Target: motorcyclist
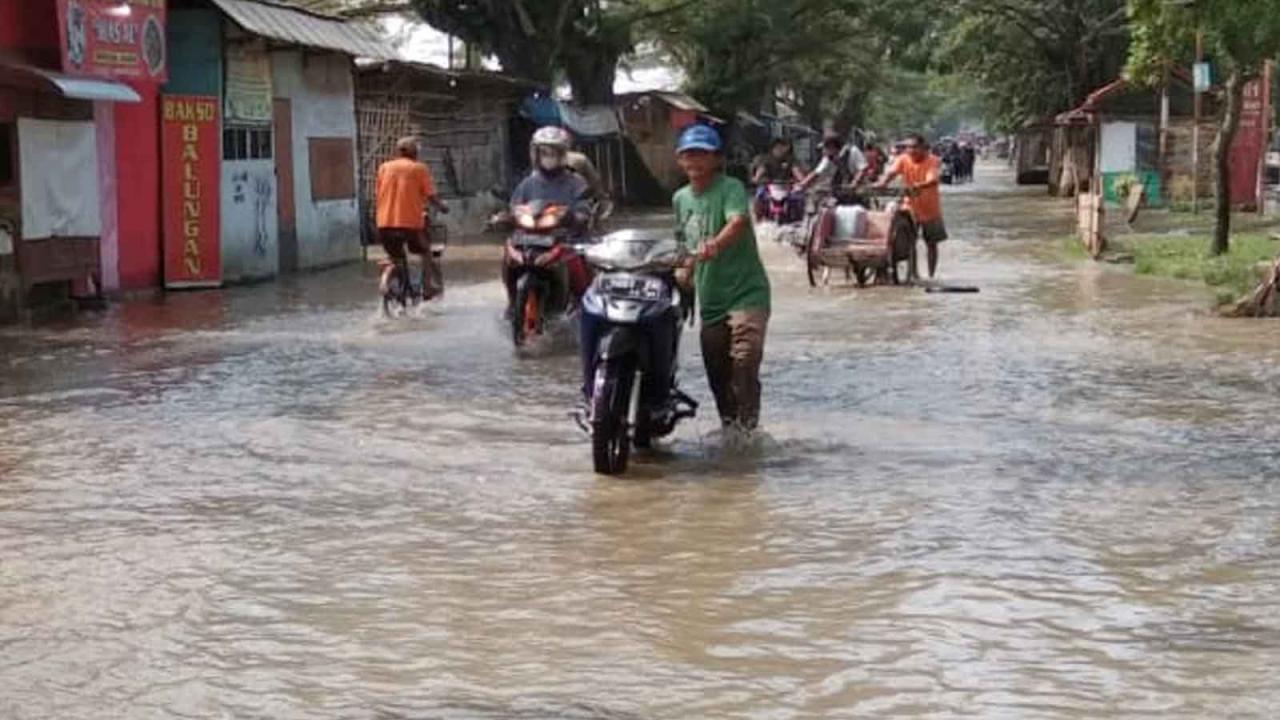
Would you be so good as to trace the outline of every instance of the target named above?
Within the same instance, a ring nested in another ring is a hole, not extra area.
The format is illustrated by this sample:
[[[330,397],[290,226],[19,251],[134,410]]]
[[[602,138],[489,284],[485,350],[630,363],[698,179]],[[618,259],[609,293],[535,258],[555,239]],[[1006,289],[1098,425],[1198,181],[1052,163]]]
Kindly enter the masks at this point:
[[[769,153],[758,166],[753,177],[752,182],[756,184],[768,183],[787,184],[803,182],[805,175],[795,163],[792,144],[790,140],[785,138],[778,138],[772,142]]]
[[[867,164],[860,177],[855,181],[859,183],[865,182],[870,183],[877,182],[887,166],[886,152],[876,144],[876,137],[869,132],[866,137],[863,154]]]
[[[547,126],[536,131],[530,143],[530,149],[533,171],[520,182],[511,196],[510,205],[513,210],[519,206],[535,202],[549,203],[568,207],[565,222],[571,236],[583,236],[589,227],[590,207],[587,199],[589,188],[586,180],[569,168],[567,161],[571,141],[568,132],[559,127]],[[583,260],[565,246],[563,285],[569,289],[572,298],[580,297],[589,282],[589,273]],[[503,279],[507,295],[507,314],[509,318],[514,311],[516,288],[516,274],[510,264],[503,261]]]
[[[773,184],[789,185],[803,183],[806,177],[803,171],[795,163],[792,142],[786,138],[777,138],[772,143],[769,152],[757,166],[752,177],[752,183],[757,186],[755,197],[758,215],[763,215],[758,210],[768,199],[768,185]]]

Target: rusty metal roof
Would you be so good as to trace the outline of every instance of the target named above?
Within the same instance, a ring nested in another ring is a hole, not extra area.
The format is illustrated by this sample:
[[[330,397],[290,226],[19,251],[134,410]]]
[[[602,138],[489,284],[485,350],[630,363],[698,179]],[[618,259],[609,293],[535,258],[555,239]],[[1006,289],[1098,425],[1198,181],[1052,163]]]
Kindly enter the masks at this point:
[[[261,0],[212,0],[212,2],[245,31],[281,42],[345,53],[353,56],[389,60],[400,60],[400,55],[372,24],[360,21],[349,21],[336,16],[305,10],[284,2]]]
[[[654,93],[662,98],[669,104],[678,109],[700,113],[705,113],[709,112],[709,108],[691,97],[682,93],[667,91],[658,91]]]

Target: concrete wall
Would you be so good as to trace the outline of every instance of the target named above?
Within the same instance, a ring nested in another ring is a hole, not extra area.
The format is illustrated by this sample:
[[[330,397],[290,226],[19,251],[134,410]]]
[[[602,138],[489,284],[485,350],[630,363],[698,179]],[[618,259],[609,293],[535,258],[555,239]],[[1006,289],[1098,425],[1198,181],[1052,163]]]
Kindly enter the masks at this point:
[[[290,50],[272,53],[272,76],[274,97],[290,99],[292,108],[292,132],[293,178],[298,246],[298,265],[300,269],[322,267],[356,259],[361,257],[357,199],[315,200],[312,196],[309,149],[309,138],[350,138],[352,149],[352,187],[356,188],[356,129],[354,91],[351,60],[344,55]]]
[[[276,198],[276,181],[274,159],[223,161],[221,167],[220,205],[222,273],[226,282],[239,282],[269,278],[278,274],[278,224]]]

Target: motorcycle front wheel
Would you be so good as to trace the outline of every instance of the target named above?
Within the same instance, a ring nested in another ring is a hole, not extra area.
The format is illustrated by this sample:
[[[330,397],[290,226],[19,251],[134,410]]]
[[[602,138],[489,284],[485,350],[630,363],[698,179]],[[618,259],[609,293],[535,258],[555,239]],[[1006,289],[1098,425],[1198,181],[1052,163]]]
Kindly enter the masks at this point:
[[[521,347],[541,331],[541,310],[538,290],[530,283],[522,283],[517,290],[511,321],[513,342],[516,347]]]
[[[597,473],[605,475],[621,475],[626,471],[629,458],[631,441],[628,435],[628,415],[635,374],[634,368],[624,361],[605,361],[597,367],[592,401],[591,430],[594,468]]]

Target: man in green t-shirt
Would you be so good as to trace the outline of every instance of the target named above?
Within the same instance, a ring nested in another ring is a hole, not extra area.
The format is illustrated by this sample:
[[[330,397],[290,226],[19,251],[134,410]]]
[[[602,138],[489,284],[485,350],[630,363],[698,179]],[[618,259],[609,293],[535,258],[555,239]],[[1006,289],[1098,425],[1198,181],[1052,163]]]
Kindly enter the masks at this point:
[[[677,161],[690,182],[674,194],[673,203],[680,238],[698,258],[693,277],[702,322],[701,347],[711,389],[723,424],[754,431],[759,421],[761,389],[759,375],[770,308],[770,284],[759,254],[749,215],[749,198],[743,183],[721,172],[721,140],[713,128],[694,124],[681,133],[677,147]]]

